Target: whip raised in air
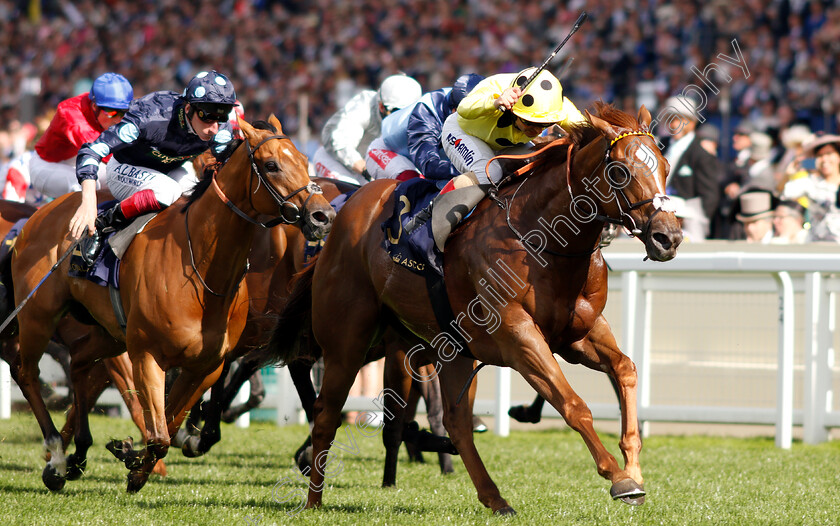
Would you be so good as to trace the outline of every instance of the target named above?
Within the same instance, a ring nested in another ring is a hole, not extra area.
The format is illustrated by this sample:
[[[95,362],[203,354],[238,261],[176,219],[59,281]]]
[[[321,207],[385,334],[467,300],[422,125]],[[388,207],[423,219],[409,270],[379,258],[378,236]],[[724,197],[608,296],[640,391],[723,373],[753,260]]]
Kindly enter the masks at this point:
[[[578,18],[570,32],[565,38],[554,50],[544,62],[534,71],[521,88],[524,93],[526,89],[539,74],[543,70],[570,38],[580,27],[587,17],[587,13],[583,11]]]

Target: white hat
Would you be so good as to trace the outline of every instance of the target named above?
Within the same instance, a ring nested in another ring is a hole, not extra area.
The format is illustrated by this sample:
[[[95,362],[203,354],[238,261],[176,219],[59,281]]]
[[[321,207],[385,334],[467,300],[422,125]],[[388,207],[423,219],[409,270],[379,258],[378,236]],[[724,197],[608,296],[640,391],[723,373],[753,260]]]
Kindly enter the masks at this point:
[[[380,101],[388,111],[395,111],[403,108],[417,101],[422,96],[422,90],[420,84],[412,77],[402,74],[388,76],[382,83],[378,92]]]
[[[700,113],[697,103],[691,98],[684,96],[676,96],[667,98],[664,111],[669,114],[682,116],[696,122],[699,120],[698,116]]]
[[[772,138],[767,134],[760,132],[754,132],[749,135],[751,143],[750,150],[750,159],[754,161],[759,161],[767,158],[770,156],[772,147]]]
[[[792,148],[812,142],[815,138],[808,126],[800,124],[788,127],[780,133],[780,139],[785,148]]]

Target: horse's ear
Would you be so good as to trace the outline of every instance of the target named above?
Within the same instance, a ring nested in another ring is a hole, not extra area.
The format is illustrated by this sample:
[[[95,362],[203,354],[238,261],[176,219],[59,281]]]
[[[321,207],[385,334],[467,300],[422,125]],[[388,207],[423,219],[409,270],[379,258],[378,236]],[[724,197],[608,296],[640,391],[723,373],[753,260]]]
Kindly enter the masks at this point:
[[[281,124],[278,118],[272,113],[269,118],[269,123],[274,126],[278,133],[283,133]]]
[[[253,127],[246,121],[242,117],[238,117],[238,122],[241,130],[246,138],[247,137],[254,135],[255,131]]]
[[[649,130],[649,126],[652,119],[650,113],[644,105],[642,105],[639,111],[638,120],[643,126],[644,130]]]
[[[593,115],[587,110],[585,109],[586,115],[594,127],[597,129],[609,140],[615,139],[619,134],[617,130],[610,124],[606,121],[597,116]]]

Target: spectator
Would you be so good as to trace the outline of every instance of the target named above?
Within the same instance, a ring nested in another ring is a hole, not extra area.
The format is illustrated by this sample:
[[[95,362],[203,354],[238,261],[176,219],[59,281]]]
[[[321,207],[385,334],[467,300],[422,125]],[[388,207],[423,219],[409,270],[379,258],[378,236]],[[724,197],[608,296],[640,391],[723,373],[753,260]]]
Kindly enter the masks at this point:
[[[697,135],[700,141],[700,145],[710,154],[715,157],[718,157],[718,146],[720,142],[720,131],[718,127],[709,123],[701,125],[697,130]]]
[[[772,161],[772,138],[767,134],[760,132],[754,132],[749,135],[751,146],[749,150],[749,159],[746,165],[747,171],[747,175],[746,179],[741,186],[744,188],[759,188],[772,189],[774,186],[774,173]]]
[[[805,217],[804,216],[804,207],[796,201],[781,201],[775,208],[773,216],[773,221],[774,235],[770,242],[773,244],[802,244],[808,242],[808,230],[804,228]]]
[[[735,217],[743,226],[745,240],[749,243],[770,243],[773,236],[773,215],[777,200],[769,190],[759,189],[750,189],[739,195],[735,206]]]
[[[807,126],[799,124],[791,126],[783,130],[780,134],[780,140],[785,150],[777,166],[776,173],[776,190],[781,193],[786,183],[793,180],[808,177],[808,170],[801,164],[805,158],[803,154],[804,149],[804,145],[813,141],[815,137]],[[807,206],[807,198],[800,201],[803,206]]]
[[[681,197],[689,203],[693,200],[699,201],[701,214],[693,220],[701,223],[704,236],[709,236],[710,222],[715,213],[719,199],[719,183],[720,165],[717,159],[703,149],[695,132],[699,112],[697,104],[688,97],[679,96],[668,99],[663,111],[679,118],[667,121],[677,129],[666,130],[671,133],[670,143],[665,152],[665,156],[671,166],[666,185],[666,193]]]
[[[783,188],[782,199],[795,200],[805,196],[808,200],[808,214],[811,225],[811,241],[840,241],[840,211],[837,206],[837,195],[840,184],[840,135],[825,135],[806,145],[803,150],[803,155],[816,158],[816,170],[807,177],[790,181]]]

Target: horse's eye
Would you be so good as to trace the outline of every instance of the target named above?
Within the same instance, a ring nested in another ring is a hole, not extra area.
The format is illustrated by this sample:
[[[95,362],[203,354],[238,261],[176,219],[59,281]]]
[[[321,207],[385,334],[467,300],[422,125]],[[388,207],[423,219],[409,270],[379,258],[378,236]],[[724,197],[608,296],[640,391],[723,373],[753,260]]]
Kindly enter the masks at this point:
[[[279,170],[279,167],[277,163],[273,161],[268,161],[270,162],[265,163],[264,167],[267,172],[275,172]]]

